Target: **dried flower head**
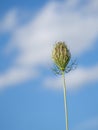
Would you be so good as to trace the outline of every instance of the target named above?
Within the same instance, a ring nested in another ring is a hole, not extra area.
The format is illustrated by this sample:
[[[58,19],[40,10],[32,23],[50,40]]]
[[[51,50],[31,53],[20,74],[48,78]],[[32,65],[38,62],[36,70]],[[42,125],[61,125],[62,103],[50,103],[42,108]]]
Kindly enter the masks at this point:
[[[66,67],[69,62],[71,58],[71,55],[69,50],[68,49],[66,44],[64,43],[66,42],[57,42],[54,47],[52,53],[52,58],[57,67],[60,71],[65,71]]]
[[[66,46],[65,42],[57,42],[54,47],[52,53],[52,58],[55,64],[53,65],[55,65],[53,69],[53,71],[57,74],[58,74],[62,75],[63,81],[64,95],[64,106],[65,110],[66,124],[66,130],[67,130],[69,129],[68,124],[68,112],[67,108],[68,110],[67,105],[67,100],[66,91],[65,76],[65,72],[67,73],[73,69],[77,68],[76,67],[76,60],[75,60],[70,64],[68,64],[71,58],[71,54],[68,48],[67,49],[67,44]]]

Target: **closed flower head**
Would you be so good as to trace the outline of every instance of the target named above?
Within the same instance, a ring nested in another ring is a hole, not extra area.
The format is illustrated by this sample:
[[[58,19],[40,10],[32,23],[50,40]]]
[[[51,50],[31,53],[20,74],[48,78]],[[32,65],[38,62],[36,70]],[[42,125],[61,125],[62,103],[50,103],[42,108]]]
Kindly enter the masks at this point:
[[[68,49],[66,44],[64,43],[66,42],[57,42],[54,47],[52,53],[52,58],[54,62],[61,71],[65,71],[66,67],[70,60],[71,56],[70,51]]]

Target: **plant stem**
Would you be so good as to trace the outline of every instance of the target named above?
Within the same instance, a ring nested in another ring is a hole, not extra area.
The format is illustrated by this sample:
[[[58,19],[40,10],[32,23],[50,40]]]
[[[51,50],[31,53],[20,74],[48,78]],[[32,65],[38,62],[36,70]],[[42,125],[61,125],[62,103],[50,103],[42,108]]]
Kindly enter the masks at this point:
[[[65,78],[65,74],[66,73],[62,72],[63,83],[64,95],[64,107],[66,120],[66,130],[68,130],[68,114],[67,101],[66,89]]]

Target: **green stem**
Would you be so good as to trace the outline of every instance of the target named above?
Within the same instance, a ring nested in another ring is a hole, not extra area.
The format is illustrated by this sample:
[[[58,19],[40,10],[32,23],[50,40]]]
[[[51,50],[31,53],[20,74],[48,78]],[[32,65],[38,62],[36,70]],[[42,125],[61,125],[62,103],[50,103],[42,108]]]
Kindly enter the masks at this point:
[[[68,130],[68,114],[67,101],[66,89],[65,78],[65,74],[66,73],[62,72],[63,83],[64,95],[64,107],[66,120],[66,130]]]

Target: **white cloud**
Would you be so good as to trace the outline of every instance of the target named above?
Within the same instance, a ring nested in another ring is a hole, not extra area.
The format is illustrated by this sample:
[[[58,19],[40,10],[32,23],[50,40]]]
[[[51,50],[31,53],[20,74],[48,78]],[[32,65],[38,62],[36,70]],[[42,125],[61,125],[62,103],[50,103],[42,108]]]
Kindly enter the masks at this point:
[[[4,74],[0,75],[0,89],[3,89],[7,87],[7,86],[11,86],[15,84],[17,84],[21,82],[24,82],[26,80],[33,78],[33,79],[39,75],[38,72],[33,70],[34,71],[29,70],[25,68],[26,69],[22,68],[13,68],[9,70]]]
[[[69,72],[71,73],[66,74],[66,77],[65,77],[67,89],[71,90],[69,89],[73,90],[77,89],[87,84],[94,83],[92,82],[97,82],[98,80],[98,65],[93,67],[88,68],[84,68],[80,67],[82,68],[77,68],[76,70]],[[62,82],[62,78],[60,77],[52,78],[48,77],[44,82],[44,85],[49,88],[52,89],[59,89],[63,88]]]
[[[11,42],[10,43],[5,50],[9,50],[14,48],[12,47],[16,47],[19,49],[20,53],[19,57],[17,58],[15,62],[15,66],[19,66],[26,68],[25,70],[24,68],[24,75],[21,75],[21,71],[17,71],[17,67],[16,67],[15,71],[13,68],[2,75],[0,75],[0,82],[1,86],[5,86],[5,83],[6,77],[10,77],[16,72],[16,76],[14,76],[13,81],[9,78],[9,82],[6,84],[11,84],[11,82],[16,83],[14,81],[21,82],[22,80],[26,80],[26,75],[28,75],[28,77],[31,77],[31,68],[33,68],[36,72],[35,68],[36,66],[49,62],[51,54],[51,50],[53,45],[55,41],[62,40],[66,41],[68,43],[69,47],[70,48],[73,55],[82,55],[85,51],[90,49],[94,46],[93,41],[97,38],[98,30],[98,17],[97,17],[92,14],[88,13],[85,15],[83,15],[86,10],[86,9],[82,7],[83,8],[79,10],[75,10],[74,8],[78,5],[77,0],[73,0],[73,4],[71,3],[66,2],[62,3],[52,2],[47,4],[39,13],[35,18],[36,19],[32,18],[32,20],[28,22],[24,25],[19,26],[13,30]],[[12,10],[12,13],[11,11],[5,16],[2,30],[12,30],[17,24],[18,18],[17,13]],[[91,7],[91,3],[88,3],[85,7],[89,8],[90,5]],[[69,9],[69,5],[71,7],[73,6],[73,10]],[[18,76],[19,74],[21,78],[21,79],[17,78]]]

